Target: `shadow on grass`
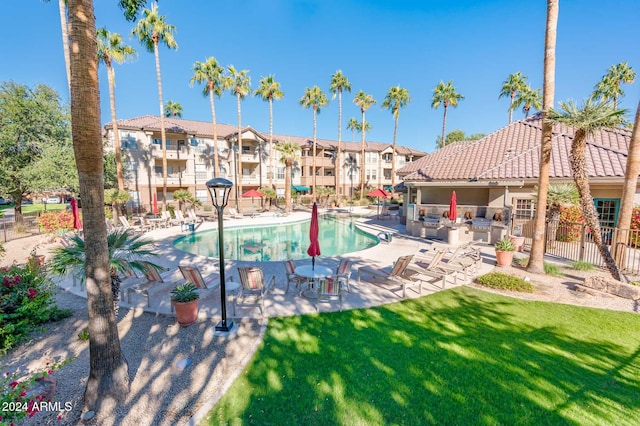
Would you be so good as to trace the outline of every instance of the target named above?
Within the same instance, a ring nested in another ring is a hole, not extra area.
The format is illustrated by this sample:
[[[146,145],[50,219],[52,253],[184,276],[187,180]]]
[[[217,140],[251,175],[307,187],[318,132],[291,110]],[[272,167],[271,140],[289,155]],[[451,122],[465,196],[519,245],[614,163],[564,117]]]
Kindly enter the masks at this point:
[[[546,303],[521,301],[468,288],[460,288],[373,309],[272,319],[263,345],[247,368],[209,415],[209,423],[344,424],[515,424],[638,424],[640,420],[640,351],[636,337],[640,328],[640,317],[632,314]]]

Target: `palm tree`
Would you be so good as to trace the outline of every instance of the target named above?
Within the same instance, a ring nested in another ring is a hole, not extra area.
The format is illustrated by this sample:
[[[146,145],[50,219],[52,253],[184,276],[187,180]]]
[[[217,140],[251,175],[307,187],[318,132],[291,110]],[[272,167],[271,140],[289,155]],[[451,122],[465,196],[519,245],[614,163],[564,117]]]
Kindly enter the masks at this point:
[[[109,259],[110,281],[115,314],[117,318],[120,293],[121,276],[131,275],[136,272],[143,273],[146,269],[151,268],[161,271],[162,267],[148,260],[150,258],[158,255],[157,250],[150,240],[143,239],[141,235],[130,235],[127,230],[117,230],[107,234],[107,242]],[[70,238],[69,246],[53,248],[53,255],[48,265],[52,272],[57,275],[64,275],[71,273],[85,281],[83,272],[86,266],[85,242],[81,237],[74,235]]]
[[[549,182],[553,129],[552,123],[547,118],[548,111],[552,109],[554,104],[555,76],[555,57],[557,26],[559,5],[557,0],[547,0],[547,11],[544,52],[544,63],[542,117],[542,122],[540,162],[540,169],[538,183],[538,192],[534,223],[534,230],[529,261],[526,269],[530,272],[540,274],[544,273],[544,245],[546,204]]]
[[[523,90],[523,88],[528,85],[526,84],[527,77],[523,76],[521,72],[517,72],[509,75],[507,79],[503,83],[499,96],[499,99],[508,95],[510,99],[509,112],[509,124],[513,123],[512,122],[512,113],[515,108],[513,104],[515,100],[516,95]]]
[[[75,47],[70,53],[71,86],[70,95],[72,137],[81,197],[83,201],[83,220],[85,231],[85,261],[84,276],[86,283],[90,338],[89,342],[90,368],[84,396],[84,411],[95,410],[106,400],[123,400],[129,392],[130,380],[127,363],[121,349],[116,320],[113,309],[111,285],[109,277],[109,257],[104,207],[103,172],[103,145],[95,142],[102,140],[98,78],[98,57],[94,8],[92,0],[69,0],[70,45]]]
[[[613,278],[617,280],[621,279],[619,271],[607,247],[603,242],[598,216],[590,190],[586,160],[586,140],[594,135],[599,130],[618,126],[624,122],[624,110],[615,110],[609,102],[599,102],[592,96],[579,107],[572,101],[560,102],[561,112],[549,110],[549,120],[553,123],[559,123],[576,128],[572,144],[570,160],[573,176],[580,195],[582,214],[592,233],[592,237],[602,256]]]
[[[620,87],[622,83],[632,84],[635,80],[636,76],[635,72],[625,61],[616,65],[612,65],[608,70],[607,74],[605,74],[600,82],[596,84],[593,94],[595,98],[605,101],[612,99],[613,101],[613,108],[617,110],[618,97],[624,96],[624,92]]]
[[[442,140],[445,141],[447,110],[449,106],[457,107],[458,101],[464,99],[464,96],[456,92],[451,80],[445,85],[442,80],[433,90],[432,105],[431,103],[432,108],[437,109],[442,103],[444,110],[442,133]]]
[[[540,110],[542,105],[542,97],[540,89],[532,89],[530,86],[526,85],[518,92],[517,96],[511,106],[514,109],[518,108],[522,105],[522,109],[525,114],[525,120],[528,116],[529,112],[532,107],[536,109],[536,110]]]
[[[167,167],[165,119],[163,102],[159,52],[158,46],[160,42],[170,49],[177,49],[178,45],[174,38],[175,26],[165,23],[165,17],[158,14],[158,4],[153,2],[151,10],[147,9],[143,9],[143,17],[131,32],[131,36],[136,36],[140,42],[149,52],[153,52],[155,56],[156,71],[158,88],[161,128],[161,135],[163,178],[163,210],[167,209]]]
[[[342,92],[345,91],[351,92],[351,85],[347,77],[343,75],[342,70],[337,70],[331,77],[330,86],[330,90],[333,94],[332,98],[333,100],[337,94],[339,103],[338,126],[338,132],[337,159],[335,163],[335,183],[336,193],[338,198],[341,196],[342,190],[340,182],[340,167],[338,166],[341,156],[341,145],[342,113]]]
[[[120,208],[125,205],[130,198],[130,194],[126,191],[118,189],[110,189],[105,192],[105,203],[112,205],[112,216],[114,226],[118,226],[120,213]]]
[[[361,165],[362,163],[361,171],[360,194],[361,198],[363,196],[364,192],[365,174],[365,170],[364,166],[365,162],[365,141],[367,125],[365,118],[365,111],[377,102],[371,95],[367,94],[361,89],[355,96],[354,103],[360,107],[361,112],[362,116],[361,129],[362,133],[361,152]]]
[[[352,143],[356,142],[355,141],[355,130],[360,131],[360,123],[356,118],[352,117],[353,118],[350,118],[347,124],[347,129],[351,130],[352,132]]]
[[[291,173],[293,164],[300,159],[300,146],[290,141],[286,141],[275,146],[275,150],[279,152],[280,156],[280,160],[285,166],[285,211],[291,211]]]
[[[179,102],[174,102],[173,100],[169,100],[166,105],[165,110],[165,117],[174,117],[172,118],[182,117],[182,112],[183,108]]]
[[[390,88],[381,106],[391,111],[393,115],[394,119],[393,151],[392,160],[392,188],[395,188],[395,175],[396,153],[397,130],[400,108],[406,107],[411,101],[408,90],[399,86],[395,86]]]
[[[284,96],[284,92],[280,88],[280,83],[275,81],[273,75],[269,75],[268,77],[261,77],[259,88],[255,91],[255,95],[260,97],[265,101],[269,101],[270,128],[269,139],[269,185],[273,187],[273,112],[272,108],[273,104],[273,100],[279,100]]]
[[[196,61],[193,66],[194,74],[190,81],[191,88],[195,82],[202,83],[206,83],[203,89],[203,96],[209,96],[210,105],[212,114],[214,149],[214,177],[219,177],[219,154],[217,132],[216,115],[214,99],[214,95],[220,98],[224,92],[230,88],[230,79],[224,75],[224,69],[212,55],[204,62]]]
[[[239,152],[238,161],[238,166],[239,172],[237,176],[237,187],[240,194],[243,194],[242,176],[243,172],[242,163],[242,156],[243,152],[242,148],[241,113],[241,102],[251,91],[251,84],[248,70],[237,71],[233,65],[229,65],[228,67],[230,82],[230,91],[236,96],[237,100],[238,131],[237,140]]]
[[[357,158],[353,155],[349,154],[345,159],[344,166],[347,170],[350,177],[351,183],[351,198],[353,198],[353,176],[357,171],[359,167],[358,165]]]
[[[549,230],[548,243],[555,241],[560,218],[561,210],[564,207],[573,206],[579,204],[579,194],[575,185],[568,183],[550,183],[548,186],[547,200],[548,210],[548,218],[551,225]],[[537,188],[536,186],[534,194],[537,198]]]
[[[316,190],[316,158],[317,128],[316,116],[320,113],[322,108],[328,104],[328,100],[321,88],[317,86],[313,86],[312,88],[307,88],[302,98],[300,99],[299,104],[304,108],[312,108],[313,112],[313,146],[312,169],[312,186],[313,202],[315,202],[317,197]]]
[[[98,52],[99,62],[104,63],[107,69],[111,114],[114,136],[116,163],[116,171],[118,190],[124,190],[124,182],[121,153],[121,145],[116,116],[115,95],[115,72],[113,68],[113,62],[121,64],[126,60],[136,55],[136,51],[132,47],[125,44],[120,34],[116,33],[111,33],[105,28],[100,28],[97,32]]]
[[[621,202],[617,227],[619,229],[616,240],[612,243],[612,247],[616,248],[614,252],[614,258],[618,261],[618,265],[623,265],[625,250],[621,250],[628,244],[628,236],[631,225],[631,221],[634,204],[638,176],[640,175],[640,101],[639,101],[636,113],[628,154],[625,172],[625,182],[622,193]]]

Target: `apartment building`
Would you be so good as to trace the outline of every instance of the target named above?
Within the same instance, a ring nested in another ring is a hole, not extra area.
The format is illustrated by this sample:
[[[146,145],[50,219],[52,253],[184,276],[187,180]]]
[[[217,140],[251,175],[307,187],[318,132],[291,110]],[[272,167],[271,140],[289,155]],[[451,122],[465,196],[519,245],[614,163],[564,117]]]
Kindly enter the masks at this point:
[[[361,143],[341,142],[341,158],[337,158],[337,141],[317,140],[314,171],[313,140],[308,138],[273,134],[273,146],[284,141],[294,142],[301,147],[300,160],[294,164],[292,172],[292,187],[300,192],[309,193],[315,180],[316,187],[324,186],[344,197],[349,197],[360,189],[361,165],[365,166],[365,187],[370,188],[390,188],[392,184],[392,161],[397,171],[407,164],[425,156],[424,152],[402,146],[397,147],[395,158],[391,144],[365,142],[365,159],[361,161]],[[269,136],[248,126],[241,129],[241,143],[237,144],[239,128],[226,124],[217,124],[217,145],[220,176],[228,179],[235,183],[230,203],[241,207],[251,206],[251,199],[243,199],[241,195],[248,190],[271,186],[279,197],[283,197],[285,188],[285,166],[280,161],[279,153],[270,147]],[[204,204],[211,204],[205,182],[214,177],[215,147],[213,136],[213,123],[175,118],[165,118],[167,173],[167,202],[172,203],[174,190],[184,189],[190,192]],[[163,201],[163,187],[161,131],[160,116],[142,116],[130,119],[118,120],[118,125],[126,189],[130,192],[132,204],[149,209],[155,194],[159,203]],[[113,149],[115,141],[112,123],[105,125],[105,136],[107,149]],[[340,167],[340,182],[336,182],[336,167]],[[399,183],[397,176],[394,183]]]

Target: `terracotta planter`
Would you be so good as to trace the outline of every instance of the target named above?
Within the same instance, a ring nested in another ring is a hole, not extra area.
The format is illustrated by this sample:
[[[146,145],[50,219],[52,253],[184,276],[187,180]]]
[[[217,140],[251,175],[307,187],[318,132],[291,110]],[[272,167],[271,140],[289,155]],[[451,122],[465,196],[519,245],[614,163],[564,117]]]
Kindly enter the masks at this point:
[[[172,302],[174,306],[178,322],[182,327],[186,327],[196,322],[198,315],[198,300],[188,302]]]
[[[496,250],[496,256],[497,266],[502,267],[506,267],[511,266],[513,260],[514,252],[515,251],[500,251]]]
[[[516,249],[516,251],[521,252],[523,251],[524,242],[526,237],[522,236],[510,235],[509,238],[513,243]]]

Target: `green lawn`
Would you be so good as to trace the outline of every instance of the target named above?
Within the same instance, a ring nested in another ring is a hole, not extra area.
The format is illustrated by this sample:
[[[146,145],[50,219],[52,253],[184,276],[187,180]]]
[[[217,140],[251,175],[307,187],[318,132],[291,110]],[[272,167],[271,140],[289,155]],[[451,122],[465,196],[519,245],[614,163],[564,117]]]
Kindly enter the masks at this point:
[[[409,425],[435,424],[470,425],[640,425],[640,315],[541,302],[528,302],[462,287],[418,299],[370,309],[270,319],[264,342],[248,366],[209,414],[205,424],[360,425],[396,424]]]
[[[37,211],[44,211],[44,204],[31,204],[29,205],[21,205],[22,209],[21,209],[23,213],[27,213]],[[61,203],[59,204],[47,204],[46,207],[47,211],[56,210],[64,210],[68,205]],[[12,204],[11,206],[0,206],[0,211],[11,209],[15,208]]]

